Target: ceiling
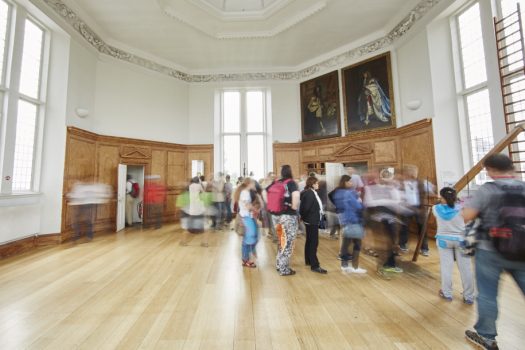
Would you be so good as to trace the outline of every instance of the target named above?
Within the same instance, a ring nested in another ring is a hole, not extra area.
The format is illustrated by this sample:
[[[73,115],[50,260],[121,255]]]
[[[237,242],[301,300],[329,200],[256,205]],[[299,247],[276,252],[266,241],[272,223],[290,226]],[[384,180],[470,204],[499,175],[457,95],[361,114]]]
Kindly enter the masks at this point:
[[[179,67],[193,73],[205,72],[262,71],[297,68],[341,50],[383,36],[409,13],[420,0],[64,0],[62,1],[76,11],[85,22],[108,43],[131,52],[148,56]]]

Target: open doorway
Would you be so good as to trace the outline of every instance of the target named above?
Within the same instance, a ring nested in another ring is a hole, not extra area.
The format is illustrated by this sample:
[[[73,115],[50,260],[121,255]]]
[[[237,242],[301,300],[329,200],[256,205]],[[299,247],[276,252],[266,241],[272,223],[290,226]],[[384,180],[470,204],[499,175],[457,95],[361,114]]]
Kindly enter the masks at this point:
[[[141,225],[143,221],[143,206],[144,172],[144,166],[128,165],[126,173],[126,204],[125,208],[126,226],[130,226]]]

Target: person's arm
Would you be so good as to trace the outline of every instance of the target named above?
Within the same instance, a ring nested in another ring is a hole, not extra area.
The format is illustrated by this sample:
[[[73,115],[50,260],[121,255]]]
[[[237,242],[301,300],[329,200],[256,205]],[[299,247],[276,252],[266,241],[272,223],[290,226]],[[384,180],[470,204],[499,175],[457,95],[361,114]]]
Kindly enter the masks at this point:
[[[291,193],[292,198],[291,207],[293,210],[297,210],[299,205],[300,199],[300,193],[299,191],[295,191]]]
[[[462,212],[461,213],[464,219],[464,222],[467,223],[475,219],[476,219],[479,214],[479,212],[477,209],[471,208],[463,208]]]

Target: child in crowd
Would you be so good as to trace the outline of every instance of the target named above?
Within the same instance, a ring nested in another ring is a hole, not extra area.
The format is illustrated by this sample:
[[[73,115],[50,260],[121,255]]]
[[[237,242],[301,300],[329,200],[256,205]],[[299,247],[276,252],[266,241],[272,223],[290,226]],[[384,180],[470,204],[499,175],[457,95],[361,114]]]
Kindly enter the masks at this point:
[[[463,285],[463,300],[465,304],[472,305],[474,298],[474,288],[472,275],[471,258],[462,253],[460,249],[464,241],[465,226],[463,217],[457,204],[457,195],[455,190],[449,187],[445,187],[440,190],[441,204],[434,205],[433,210],[437,223],[437,229],[436,242],[439,250],[441,274],[441,289],[438,296],[448,301],[452,301],[452,274],[454,262],[454,256],[458,266]]]
[[[257,216],[260,209],[255,199],[252,198],[251,191],[255,191],[255,182],[250,178],[245,178],[241,184],[237,188],[234,195],[235,202],[238,203],[239,213],[244,229],[244,233],[242,243],[242,266],[246,267],[255,268],[256,264],[250,259],[255,259],[256,254],[255,247],[258,241],[258,227],[256,221]]]

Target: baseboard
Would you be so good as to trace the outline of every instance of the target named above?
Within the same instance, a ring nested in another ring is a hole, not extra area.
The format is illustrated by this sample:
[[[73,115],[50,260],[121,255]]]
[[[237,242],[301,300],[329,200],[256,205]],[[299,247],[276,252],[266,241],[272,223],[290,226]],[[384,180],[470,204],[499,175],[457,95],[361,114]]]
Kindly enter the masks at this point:
[[[44,246],[57,245],[61,243],[61,233],[56,234],[36,235],[7,243],[0,245],[0,259],[6,258],[15,255],[21,254],[36,248]]]

